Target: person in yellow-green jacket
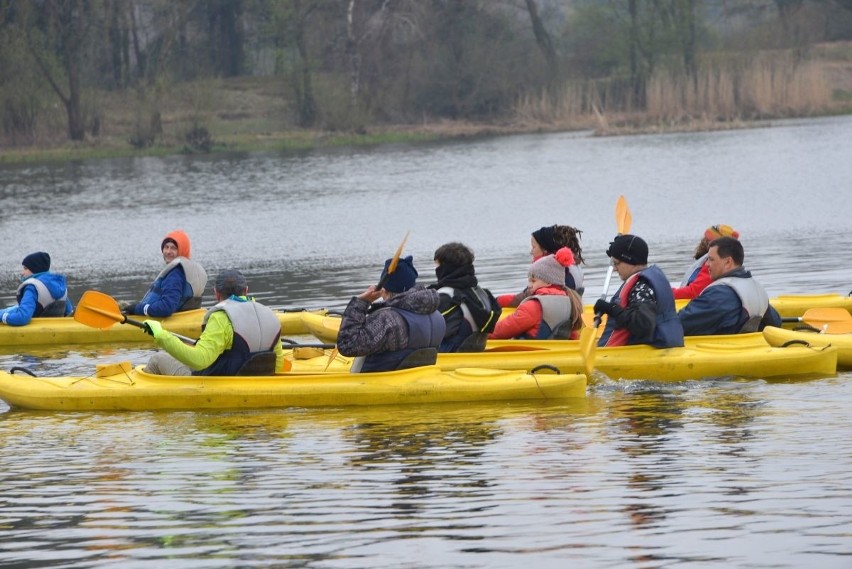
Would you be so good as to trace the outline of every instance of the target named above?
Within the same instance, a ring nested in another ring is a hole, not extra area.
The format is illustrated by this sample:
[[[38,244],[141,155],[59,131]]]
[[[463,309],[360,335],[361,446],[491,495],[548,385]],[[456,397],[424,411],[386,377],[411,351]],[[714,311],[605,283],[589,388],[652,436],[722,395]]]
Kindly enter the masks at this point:
[[[166,351],[153,354],[144,370],[150,373],[173,376],[200,375],[231,376],[240,375],[272,375],[283,366],[283,354],[280,339],[280,322],[272,310],[247,296],[248,289],[245,277],[238,270],[228,269],[220,272],[215,281],[214,294],[218,303],[207,311],[202,326],[202,333],[195,345],[188,345],[162,327],[159,321],[151,320],[143,321],[146,327],[154,337],[155,343]],[[250,358],[254,363],[261,362],[260,369],[255,364],[249,372],[246,365]]]

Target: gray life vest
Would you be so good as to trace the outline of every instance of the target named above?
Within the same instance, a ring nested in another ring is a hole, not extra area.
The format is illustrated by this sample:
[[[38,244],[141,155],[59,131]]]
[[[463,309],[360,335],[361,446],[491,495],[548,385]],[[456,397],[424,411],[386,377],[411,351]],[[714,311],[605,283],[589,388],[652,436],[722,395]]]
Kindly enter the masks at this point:
[[[202,327],[206,326],[208,319],[214,312],[222,310],[226,312],[234,330],[234,334],[239,336],[245,341],[250,352],[267,351],[273,349],[281,334],[281,324],[274,312],[266,306],[250,301],[239,301],[228,299],[210,308],[205,315],[202,323]]]
[[[17,289],[18,303],[22,297],[24,288],[30,285],[34,286],[37,293],[37,301],[39,308],[36,312],[35,316],[42,317],[64,316],[67,297],[67,288],[60,298],[53,297],[44,283],[35,277],[29,277],[21,283]]]
[[[745,278],[735,277],[723,277],[712,282],[708,287],[721,285],[731,287],[739,298],[742,305],[743,309],[748,315],[748,319],[741,329],[740,332],[750,332],[757,331],[761,321],[769,307],[769,302],[768,295],[760,284],[752,277]]]
[[[202,266],[194,260],[181,256],[176,258],[167,264],[165,266],[155,279],[162,279],[173,269],[179,265],[183,267],[186,280],[192,290],[192,301],[198,300],[196,308],[201,306],[201,299],[208,280],[208,275]]]
[[[556,334],[560,332],[559,338],[567,338],[570,336],[573,311],[573,304],[570,296],[554,295],[535,295],[525,299],[520,303],[522,304],[533,299],[538,300],[542,308],[542,323],[547,326],[547,331],[543,337],[540,324],[538,339],[544,339],[557,338]]]

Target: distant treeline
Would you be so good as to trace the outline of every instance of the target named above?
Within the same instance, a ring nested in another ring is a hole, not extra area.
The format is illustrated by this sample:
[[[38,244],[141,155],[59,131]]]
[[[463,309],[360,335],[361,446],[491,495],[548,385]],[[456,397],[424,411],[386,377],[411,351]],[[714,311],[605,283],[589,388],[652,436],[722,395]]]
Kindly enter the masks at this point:
[[[126,92],[133,118],[131,144],[142,147],[154,144],[162,134],[165,95],[176,85],[215,78],[280,77],[281,126],[357,131],[373,124],[440,120],[566,120],[579,115],[604,117],[639,112],[665,121],[692,118],[727,120],[801,111],[824,103],[832,94],[809,63],[809,49],[818,43],[852,39],[852,0],[139,0],[0,0],[0,142],[25,146],[56,136],[56,115],[61,111],[63,136],[75,141],[100,135],[105,124],[116,121],[98,102],[98,92]],[[201,116],[185,134],[194,146],[202,148],[210,139]]]

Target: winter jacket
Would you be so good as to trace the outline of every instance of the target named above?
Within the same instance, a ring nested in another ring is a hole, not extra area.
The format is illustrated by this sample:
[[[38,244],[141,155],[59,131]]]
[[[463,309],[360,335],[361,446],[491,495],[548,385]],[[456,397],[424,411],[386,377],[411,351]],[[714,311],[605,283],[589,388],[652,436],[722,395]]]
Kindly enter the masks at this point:
[[[488,337],[492,339],[533,338],[539,338],[543,326],[548,328],[548,338],[550,330],[543,322],[544,311],[541,303],[533,297],[523,300],[513,313],[499,321],[494,330]],[[535,291],[535,296],[557,296],[566,297],[566,303],[572,303],[568,293],[559,286],[548,285]]]
[[[52,316],[69,316],[73,311],[73,305],[67,295],[66,279],[64,275],[48,272],[41,272],[33,275],[25,280],[19,287],[17,293],[18,305],[0,310],[0,322],[12,326],[23,326],[29,324],[33,317]],[[41,303],[38,288],[42,288]],[[45,286],[40,287],[38,283]]]
[[[385,369],[396,369],[391,360],[402,360],[413,348],[426,346],[410,346],[409,321],[400,311],[407,311],[412,316],[423,316],[429,325],[423,325],[424,331],[429,337],[429,346],[437,348],[443,339],[446,325],[443,318],[437,310],[439,305],[439,294],[434,290],[417,285],[407,291],[396,294],[385,302],[372,304],[357,297],[352,298],[344,311],[337,339],[337,346],[340,354],[348,357],[369,356],[388,357]],[[363,371],[380,371],[365,364]]]
[[[749,271],[740,266],[704,289],[700,295],[689,302],[677,315],[686,335],[738,334],[752,317],[761,317],[756,329],[761,330],[767,325],[781,326],[780,316],[768,303],[768,298],[762,288],[753,278]],[[740,287],[736,282],[728,284],[729,279],[745,280]],[[751,307],[751,314],[744,308],[744,304]]]

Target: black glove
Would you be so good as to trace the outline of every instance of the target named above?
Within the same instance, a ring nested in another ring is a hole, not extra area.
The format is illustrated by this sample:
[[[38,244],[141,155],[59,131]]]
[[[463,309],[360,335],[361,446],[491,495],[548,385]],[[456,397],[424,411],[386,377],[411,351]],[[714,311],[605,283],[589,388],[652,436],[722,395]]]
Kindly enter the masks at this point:
[[[612,314],[612,310],[613,308],[612,303],[603,299],[598,299],[594,306],[594,310],[595,314],[604,314],[608,315]]]
[[[132,309],[134,308],[136,303],[127,301],[119,303],[119,307],[121,312],[126,315],[132,313]]]

